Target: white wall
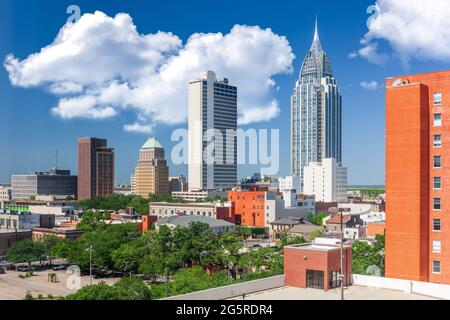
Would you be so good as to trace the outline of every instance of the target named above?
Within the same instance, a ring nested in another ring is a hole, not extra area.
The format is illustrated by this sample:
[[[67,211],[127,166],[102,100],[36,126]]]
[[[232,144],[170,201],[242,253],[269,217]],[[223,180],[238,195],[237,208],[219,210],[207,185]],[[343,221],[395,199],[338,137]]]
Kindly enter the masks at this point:
[[[353,274],[353,285],[365,286],[370,287],[387,289],[403,291],[402,292],[419,294],[442,299],[450,299],[450,285],[437,284],[428,282],[422,282],[398,279],[379,277],[360,275]]]
[[[328,159],[323,159],[321,163],[315,162],[310,163],[309,166],[304,167],[304,193],[308,195],[315,195],[316,201],[325,202],[347,202],[347,168],[337,164],[335,158],[326,158]]]
[[[184,295],[171,297],[163,299],[161,300],[221,300],[234,297],[241,296],[245,291],[245,294],[249,294],[257,292],[276,288],[281,287],[285,285],[285,278],[284,274],[279,276],[272,277],[246,282],[223,287],[215,288],[196,292]]]

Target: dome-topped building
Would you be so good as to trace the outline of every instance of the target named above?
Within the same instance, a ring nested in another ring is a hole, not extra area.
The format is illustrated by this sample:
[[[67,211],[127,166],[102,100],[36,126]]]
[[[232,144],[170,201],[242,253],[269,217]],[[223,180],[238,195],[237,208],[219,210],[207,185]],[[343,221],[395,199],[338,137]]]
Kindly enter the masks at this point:
[[[167,163],[165,159],[165,152],[163,147],[156,137],[150,137],[141,148],[139,158],[134,175],[132,175],[132,193],[143,197],[147,197],[151,194],[161,195],[165,194],[169,194],[169,182],[168,177],[169,175]]]

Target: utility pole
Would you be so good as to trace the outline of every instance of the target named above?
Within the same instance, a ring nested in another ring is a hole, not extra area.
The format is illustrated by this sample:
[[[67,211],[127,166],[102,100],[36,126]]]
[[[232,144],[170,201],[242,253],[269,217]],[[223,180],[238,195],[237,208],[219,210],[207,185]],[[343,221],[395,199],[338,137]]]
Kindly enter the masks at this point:
[[[168,297],[168,265],[166,260],[165,267],[165,279],[166,277],[165,285],[166,297]]]
[[[89,270],[90,275],[90,279],[89,281],[91,286],[92,284],[92,245],[89,245],[88,249],[89,251],[89,262],[90,268],[89,266],[90,272]]]
[[[341,272],[340,276],[341,288],[341,300],[344,300],[344,281],[343,262],[343,243],[344,239],[343,228],[343,211],[341,211],[340,214],[340,226],[341,230],[340,235],[341,233],[340,246],[340,266]]]
[[[344,263],[343,259],[344,255],[344,244],[343,215],[344,212],[348,212],[351,210],[348,208],[330,208],[329,211],[333,213],[336,213],[340,215],[340,268],[340,272],[339,276],[341,293],[340,296],[340,300],[344,300],[344,281],[346,272],[344,272]]]

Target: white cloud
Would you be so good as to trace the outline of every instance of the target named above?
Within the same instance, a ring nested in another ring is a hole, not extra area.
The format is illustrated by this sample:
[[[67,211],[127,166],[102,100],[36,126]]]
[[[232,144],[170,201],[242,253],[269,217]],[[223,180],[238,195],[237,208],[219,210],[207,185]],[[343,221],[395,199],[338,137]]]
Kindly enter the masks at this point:
[[[372,81],[364,81],[360,83],[360,86],[365,89],[367,90],[371,90],[373,91],[383,87],[380,83],[379,85],[378,82],[374,80]]]
[[[379,40],[385,40],[394,51],[394,56],[400,59],[406,66],[411,59],[416,59],[442,61],[448,61],[450,58],[450,39],[449,35],[450,25],[450,1],[446,0],[377,0],[378,16],[370,22],[369,30],[366,34],[361,42],[363,46],[358,52],[360,56],[367,59],[371,62],[379,64],[385,63],[389,58],[390,54],[380,53],[378,47]]]
[[[137,122],[136,123],[124,125],[124,130],[125,132],[136,133],[144,133],[149,134],[153,132],[153,127],[150,125],[141,124]]]
[[[214,70],[220,78],[225,77],[238,87],[238,105],[239,123],[244,124],[269,120],[279,115],[279,106],[273,95],[277,88],[273,75],[292,72],[292,62],[295,57],[286,38],[273,33],[270,29],[262,29],[257,26],[235,25],[229,33],[195,33],[184,44],[175,34],[164,32],[144,35],[138,33],[131,17],[127,14],[121,13],[112,18],[98,11],[93,14],[84,14],[77,23],[64,25],[53,43],[22,60],[9,54],[4,63],[12,85],[26,88],[35,87],[45,87],[60,98],[59,103],[52,109],[52,113],[66,119],[80,117],[101,119],[113,117],[125,109],[135,110],[138,122],[124,125],[124,130],[130,132],[150,132],[155,124],[180,124],[187,120],[187,104],[188,82],[195,79],[201,71]]]
[[[354,59],[358,57],[358,53],[355,51],[351,52],[350,52],[347,57],[349,59]]]

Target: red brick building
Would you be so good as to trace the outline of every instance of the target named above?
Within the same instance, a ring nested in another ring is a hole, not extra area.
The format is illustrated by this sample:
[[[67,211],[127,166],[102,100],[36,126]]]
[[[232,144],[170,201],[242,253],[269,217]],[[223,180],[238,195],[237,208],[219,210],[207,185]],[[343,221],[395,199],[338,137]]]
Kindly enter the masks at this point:
[[[335,244],[313,244],[305,244],[290,246],[284,248],[284,262],[285,284],[293,287],[322,289],[326,291],[340,286],[339,278],[340,270],[340,246]],[[348,286],[351,284],[352,266],[352,251],[351,246],[344,245],[343,257],[344,286]]]
[[[386,277],[450,284],[450,194],[448,190],[450,183],[450,174],[448,170],[450,162],[450,70],[439,72],[390,78],[386,79],[386,273]]]

